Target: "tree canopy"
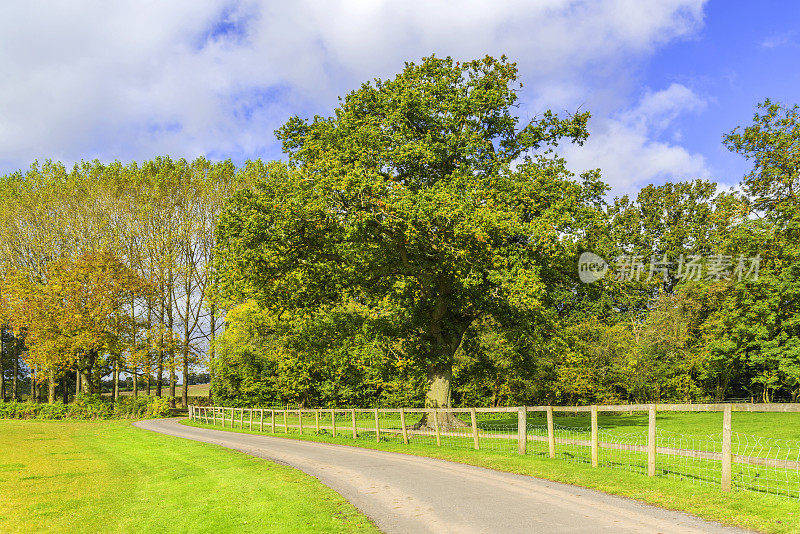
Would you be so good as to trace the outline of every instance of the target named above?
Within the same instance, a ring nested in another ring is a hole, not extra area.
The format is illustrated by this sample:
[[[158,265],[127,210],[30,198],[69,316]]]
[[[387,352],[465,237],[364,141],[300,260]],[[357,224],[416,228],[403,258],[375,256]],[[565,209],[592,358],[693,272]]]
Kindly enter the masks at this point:
[[[562,118],[549,111],[524,123],[515,114],[517,67],[505,59],[487,58],[461,64],[452,60],[430,57],[418,65],[410,63],[395,79],[365,84],[345,97],[332,116],[305,121],[295,117],[277,131],[291,164],[268,168],[253,190],[235,196],[220,220],[218,248],[221,282],[232,298],[256,294],[263,307],[291,312],[352,299],[399,325],[405,354],[426,367],[428,385],[427,406],[449,406],[452,363],[466,331],[480,317],[493,316],[500,325],[524,320],[544,325],[551,321],[553,289],[574,281],[567,259],[599,213],[600,197],[605,187],[590,173],[577,182],[554,151],[560,141],[581,143],[586,137],[587,112]]]

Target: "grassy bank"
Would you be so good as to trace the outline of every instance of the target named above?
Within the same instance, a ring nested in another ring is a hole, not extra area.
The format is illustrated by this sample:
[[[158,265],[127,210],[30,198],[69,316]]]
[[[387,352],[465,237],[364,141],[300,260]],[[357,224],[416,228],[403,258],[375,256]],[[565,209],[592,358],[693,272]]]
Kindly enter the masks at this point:
[[[338,494],[301,472],[214,446],[151,433],[119,421],[87,422],[37,421],[6,421],[0,424],[0,532],[378,532],[373,525]]]
[[[800,502],[796,499],[738,491],[726,493],[712,485],[702,485],[664,476],[650,478],[639,473],[605,467],[592,468],[582,462],[568,462],[561,459],[550,459],[540,454],[530,454],[523,457],[513,453],[511,448],[504,450],[473,450],[466,448],[457,449],[437,446],[429,440],[419,439],[405,445],[392,438],[376,444],[374,434],[368,433],[353,440],[346,428],[335,438],[325,431],[318,434],[309,431],[301,436],[296,430],[285,435],[281,430],[274,436],[356,446],[431,457],[528,475],[587,487],[636,499],[670,509],[685,511],[710,520],[765,532],[788,533],[800,532]],[[777,424],[784,425],[779,431],[783,437],[797,435],[797,426],[785,427],[791,421],[777,417],[785,414],[738,414],[734,416],[743,427],[751,431],[774,429],[768,425]],[[694,414],[670,414],[669,419],[664,419],[664,425],[669,429],[702,433],[716,431],[718,413],[693,420]],[[639,415],[627,416],[613,416],[620,419],[617,427],[611,426],[612,420],[606,419],[604,425],[609,431],[626,432],[639,427]],[[222,427],[186,421],[186,425],[219,429]],[[575,417],[570,420],[577,427],[583,426],[582,417]],[[768,415],[768,421],[761,421],[751,415]],[[259,434],[261,432],[237,429],[232,431]],[[563,423],[569,423],[570,418],[565,417]],[[796,414],[789,414],[793,422]]]

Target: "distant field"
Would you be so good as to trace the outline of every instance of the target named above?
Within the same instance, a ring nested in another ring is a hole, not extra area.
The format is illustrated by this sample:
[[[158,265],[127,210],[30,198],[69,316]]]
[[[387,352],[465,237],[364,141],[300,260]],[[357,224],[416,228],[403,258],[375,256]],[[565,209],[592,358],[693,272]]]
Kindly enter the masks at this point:
[[[209,384],[199,384],[197,385],[189,385],[188,392],[188,396],[208,396],[209,392]],[[146,387],[142,388],[142,383],[139,387],[138,395],[143,396],[147,395]],[[183,385],[178,385],[176,388],[176,396],[181,397]],[[169,385],[162,386],[162,395],[167,395],[169,392]],[[133,391],[121,391],[119,395],[129,396],[133,395]],[[155,387],[151,387],[151,395],[155,395],[156,390]],[[108,395],[108,393],[104,393],[104,395]]]
[[[55,422],[2,420],[0,428],[0,532],[378,532],[370,521],[339,495],[312,478],[296,470],[213,446],[152,433],[136,428],[125,422]]]
[[[787,440],[800,440],[800,413],[777,413],[733,412],[733,430],[738,433]],[[699,439],[722,433],[722,412],[659,412],[657,416],[657,427],[659,431]],[[598,425],[607,436],[646,435],[648,426],[648,413],[635,412],[631,415],[624,413],[602,413],[598,414]],[[488,413],[478,415],[478,425],[484,432],[515,433],[517,426],[517,413]],[[590,430],[590,417],[588,413],[568,414],[557,412],[554,418],[555,425],[564,430],[581,432]],[[398,413],[381,413],[380,418],[382,428],[400,428],[400,418]],[[545,427],[546,415],[540,412],[530,412],[527,416],[528,427]],[[374,428],[374,414],[361,412],[356,415],[359,428]],[[346,426],[350,417],[344,410],[337,415],[339,425]],[[307,429],[314,425],[313,414],[306,412],[303,418]],[[412,425],[420,418],[419,414],[407,413],[406,418],[407,425]],[[290,413],[287,419],[288,425],[298,425],[298,416]],[[322,413],[321,424],[328,426],[330,415]],[[458,414],[467,426],[470,421],[470,414]],[[282,424],[282,416],[278,416],[278,424]],[[267,409],[265,417],[270,417]]]

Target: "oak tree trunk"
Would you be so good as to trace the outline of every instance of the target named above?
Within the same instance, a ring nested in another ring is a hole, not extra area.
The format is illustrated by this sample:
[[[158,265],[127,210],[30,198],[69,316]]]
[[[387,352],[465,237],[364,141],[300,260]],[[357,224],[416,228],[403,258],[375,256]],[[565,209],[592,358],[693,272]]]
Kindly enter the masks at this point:
[[[425,398],[425,408],[451,408],[451,391],[452,369],[455,354],[471,321],[463,319],[459,321],[452,319],[445,324],[446,310],[446,300],[442,298],[433,313],[429,334],[430,340],[427,373],[427,383],[428,387]],[[449,411],[438,412],[437,419],[439,429],[458,428],[467,425]],[[428,414],[424,414],[414,428],[419,429],[433,429],[436,425],[428,418]]]

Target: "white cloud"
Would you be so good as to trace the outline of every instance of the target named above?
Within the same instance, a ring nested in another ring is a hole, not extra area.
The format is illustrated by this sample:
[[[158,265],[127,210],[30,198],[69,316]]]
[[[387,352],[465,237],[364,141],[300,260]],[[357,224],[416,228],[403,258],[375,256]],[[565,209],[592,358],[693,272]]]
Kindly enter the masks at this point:
[[[795,32],[785,32],[787,33],[774,34],[767,37],[761,42],[761,48],[772,49],[787,46],[795,45]]]
[[[348,1],[196,2],[187,1],[115,3],[104,2],[3,3],[0,13],[0,171],[27,166],[33,158],[49,157],[71,161],[83,158],[140,159],[162,154],[191,157],[203,154],[236,158],[278,154],[272,131],[293,114],[329,113],[339,96],[374,77],[387,77],[401,70],[403,62],[435,53],[464,59],[504,53],[519,63],[525,90],[521,112],[531,114],[544,108],[605,110],[619,108],[628,92],[636,65],[664,43],[692,33],[702,24],[704,0],[549,0],[463,1]]]
[[[656,92],[646,92],[635,106],[610,117],[602,118],[594,123],[589,140],[582,147],[572,146],[567,148],[565,154],[570,165],[576,172],[600,167],[604,181],[611,185],[613,194],[631,193],[639,186],[658,181],[709,178],[710,172],[704,156],[690,152],[682,146],[664,141],[656,140],[675,120],[680,114],[701,111],[707,102],[684,85],[674,83],[667,88]],[[673,141],[681,136],[680,130],[672,134]]]

